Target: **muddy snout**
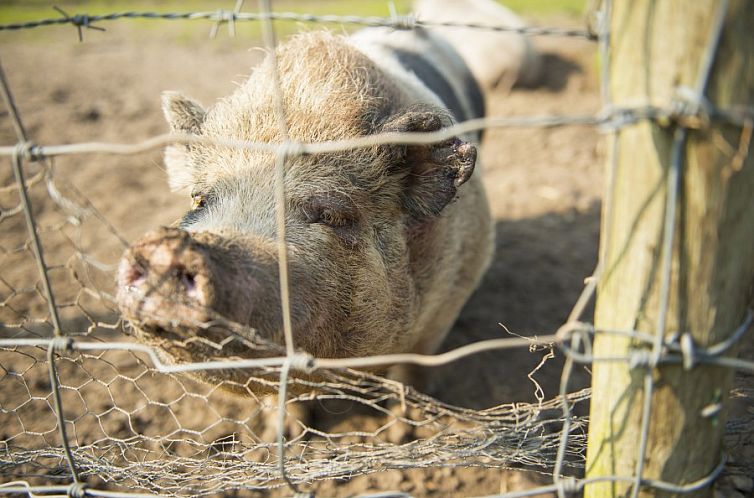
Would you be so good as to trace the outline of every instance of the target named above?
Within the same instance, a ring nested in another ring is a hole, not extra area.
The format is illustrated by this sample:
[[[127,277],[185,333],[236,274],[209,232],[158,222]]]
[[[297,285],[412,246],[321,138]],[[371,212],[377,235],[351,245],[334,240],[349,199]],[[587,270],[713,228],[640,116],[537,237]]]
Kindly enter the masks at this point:
[[[212,270],[206,250],[185,231],[172,228],[163,228],[147,234],[124,252],[119,268],[117,282],[118,289],[117,300],[122,313],[127,319],[147,327],[168,327],[173,328],[179,324],[199,326],[211,320],[214,293]]]
[[[117,302],[124,317],[141,332],[164,339],[194,336],[221,338],[226,336],[230,327],[242,326],[256,331],[260,337],[275,341],[281,326],[277,264],[274,244],[258,238],[221,235],[205,232],[191,232],[167,227],[148,233],[126,250],[120,264],[117,280]]]

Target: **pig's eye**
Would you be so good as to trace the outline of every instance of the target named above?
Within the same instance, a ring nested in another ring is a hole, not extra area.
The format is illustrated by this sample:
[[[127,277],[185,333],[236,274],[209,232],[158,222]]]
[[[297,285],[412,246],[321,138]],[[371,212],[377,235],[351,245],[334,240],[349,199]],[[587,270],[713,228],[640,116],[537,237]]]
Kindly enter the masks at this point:
[[[197,210],[205,207],[207,202],[207,196],[204,194],[192,194],[192,201],[191,210]]]
[[[315,195],[303,203],[302,210],[304,218],[308,223],[316,223],[325,225],[335,228],[346,228],[355,224],[357,219],[356,208],[350,200],[346,198],[341,198],[337,196],[324,194],[325,195]]]
[[[352,220],[347,216],[343,213],[330,209],[323,209],[319,214],[317,222],[322,223],[329,226],[336,227],[342,227],[350,224]]]
[[[335,228],[339,228],[346,227],[354,223],[354,218],[349,213],[332,208],[322,207],[313,207],[304,211],[306,222],[323,224]]]

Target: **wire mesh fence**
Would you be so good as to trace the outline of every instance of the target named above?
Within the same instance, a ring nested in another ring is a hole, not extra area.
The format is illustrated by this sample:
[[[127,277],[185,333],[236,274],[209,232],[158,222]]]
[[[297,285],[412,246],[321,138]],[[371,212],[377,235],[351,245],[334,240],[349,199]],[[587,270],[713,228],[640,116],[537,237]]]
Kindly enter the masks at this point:
[[[281,293],[288,293],[284,178],[286,163],[297,157],[388,144],[436,143],[470,131],[495,128],[591,126],[610,134],[643,121],[673,122],[681,132],[718,121],[750,131],[754,111],[746,106],[715,109],[703,96],[728,5],[722,1],[697,88],[664,107],[647,105],[621,109],[610,104],[608,70],[602,73],[603,110],[594,115],[493,117],[459,123],[431,133],[386,133],[338,141],[300,143],[289,140],[285,120],[278,123],[283,143],[260,143],[172,134],[158,136],[136,144],[90,143],[43,145],[32,143],[2,74],[3,95],[19,142],[0,147],[0,154],[10,158],[13,176],[4,175],[0,193],[0,222],[3,226],[0,317],[1,423],[0,468],[5,481],[0,492],[75,496],[204,495],[287,486],[295,494],[316,480],[346,478],[387,469],[455,467],[525,468],[551,473],[552,484],[502,495],[511,497],[550,492],[561,495],[577,493],[593,482],[630,482],[634,496],[644,488],[682,494],[707,487],[723,472],[724,461],[691,483],[665,482],[644,477],[640,455],[636,469],[611,476],[584,478],[587,419],[582,415],[591,395],[588,389],[570,392],[569,383],[575,365],[622,361],[646,376],[641,454],[646,446],[655,368],[667,364],[710,364],[754,373],[754,361],[736,358],[729,352],[752,325],[751,311],[727,340],[707,348],[695,347],[688,334],[669,341],[651,331],[598,329],[582,320],[605,266],[601,260],[564,325],[554,334],[533,339],[514,337],[471,344],[437,355],[402,354],[353,358],[318,358],[295,348],[287,298],[282,298],[284,342],[266,341],[251,328],[218,315],[191,324],[203,334],[168,338],[158,346],[140,343],[138,334],[119,317],[113,286],[116,264],[108,255],[125,249],[129,243],[86,196],[54,171],[55,157],[96,153],[129,155],[178,143],[274,153],[276,160],[277,245]],[[393,364],[432,366],[465,361],[479,352],[531,347],[562,352],[565,357],[559,396],[549,401],[505,404],[480,411],[453,406],[372,372]],[[345,23],[406,29],[446,27],[507,31],[511,28],[470,23],[429,23],[413,17],[318,16],[272,12],[268,2],[261,2],[260,12],[224,11],[180,13],[120,13],[102,16],[79,15],[0,26],[0,30],[16,30],[68,23],[80,30],[122,18],[169,19],[202,19],[222,23],[256,21],[264,23],[266,47],[273,53],[276,44],[273,19],[320,23]],[[512,28],[523,35],[565,36],[598,39],[603,60],[610,58],[608,23],[611,3],[603,2],[598,31],[551,28]],[[301,407],[314,401],[359,420],[357,425],[322,427],[312,422]],[[670,173],[668,187],[662,272],[669,277],[678,179]],[[638,347],[627,356],[594,357],[591,344],[598,335],[629,337]],[[683,170],[682,154],[674,154],[673,171]],[[737,156],[748,154],[748,139],[742,138]],[[30,265],[38,266],[39,277],[28,279]],[[277,116],[286,115],[279,95]],[[36,210],[37,201],[54,207]],[[609,187],[604,205],[612,205]],[[267,60],[277,71],[274,57]]]

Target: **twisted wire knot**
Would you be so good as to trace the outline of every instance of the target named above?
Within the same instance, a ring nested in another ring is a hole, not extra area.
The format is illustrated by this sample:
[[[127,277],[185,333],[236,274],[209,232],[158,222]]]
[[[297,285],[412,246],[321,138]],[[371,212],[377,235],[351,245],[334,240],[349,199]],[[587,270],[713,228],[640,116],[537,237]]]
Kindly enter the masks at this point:
[[[298,156],[306,154],[306,148],[302,143],[295,141],[288,140],[280,144],[278,151],[278,153],[288,157]]]
[[[71,498],[85,498],[86,494],[86,490],[87,486],[86,483],[80,482],[72,482],[68,487],[67,491],[67,495]]]
[[[556,488],[557,494],[559,498],[564,498],[567,496],[573,495],[579,492],[580,488],[579,482],[576,478],[568,476],[569,477],[563,477],[555,481]]]
[[[218,22],[232,22],[236,21],[237,17],[237,13],[235,11],[231,11],[223,9],[218,9],[217,11],[215,20]]]
[[[301,352],[303,353],[297,353],[289,357],[287,360],[287,362],[293,370],[300,370],[309,373],[314,370],[315,366],[316,366],[315,359],[311,354]]]
[[[684,126],[694,128],[699,128],[708,126],[711,121],[711,117],[713,107],[709,100],[689,87],[679,85],[676,89],[672,99],[670,108],[671,110],[670,117]]]
[[[95,26],[91,24],[92,20],[88,14],[76,14],[71,16],[58,6],[52,7],[63,16],[67,22],[69,22],[77,28],[79,40],[81,43],[83,40],[82,28],[92,29],[100,31],[105,31],[105,28]]]
[[[557,330],[556,335],[560,342],[565,342],[571,339],[578,334],[583,338],[591,333],[594,333],[594,325],[576,320],[574,321],[570,321],[564,324]]]
[[[414,30],[417,26],[417,21],[416,16],[412,14],[406,15],[395,15],[391,16],[391,24],[394,29],[403,30]]]
[[[36,146],[33,142],[27,141],[17,143],[15,147],[14,154],[16,156],[27,161],[34,161],[37,157],[35,150]]]
[[[629,352],[629,370],[633,370],[639,368],[649,369],[650,368],[655,368],[659,362],[659,358],[655,357],[650,350],[644,349],[635,349]]]
[[[598,117],[600,121],[598,128],[601,132],[609,132],[618,130],[637,121],[638,118],[634,110],[623,108],[616,108],[610,104],[606,104],[600,112],[599,110]]]
[[[69,21],[76,26],[88,28],[90,27],[90,17],[86,14],[77,14],[72,17],[67,18]]]
[[[223,9],[218,9],[212,18],[215,21],[210,32],[210,38],[215,39],[219,31],[220,25],[224,23],[228,24],[230,36],[235,38],[235,23],[239,12],[235,10],[231,11]]]
[[[398,13],[395,5],[393,1],[390,1],[388,5],[389,9],[391,22],[390,25],[393,29],[404,30],[411,30],[417,28],[417,20],[414,14],[400,15]]]
[[[689,370],[693,368],[697,360],[697,357],[694,343],[693,338],[690,333],[686,332],[687,333],[682,334],[680,340],[680,344],[683,361],[683,366],[685,370]]]
[[[71,337],[57,336],[50,340],[49,348],[53,351],[58,352],[68,352],[73,350],[73,346],[74,342]]]

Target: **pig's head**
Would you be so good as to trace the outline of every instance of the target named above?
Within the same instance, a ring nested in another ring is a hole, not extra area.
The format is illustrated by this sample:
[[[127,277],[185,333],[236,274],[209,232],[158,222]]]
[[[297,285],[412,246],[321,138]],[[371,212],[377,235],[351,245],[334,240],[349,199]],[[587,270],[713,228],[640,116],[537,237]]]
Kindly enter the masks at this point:
[[[414,328],[417,313],[422,304],[427,265],[416,262],[432,261],[443,242],[434,229],[441,222],[443,210],[472,172],[477,152],[473,146],[456,138],[433,144],[376,146],[335,153],[291,157],[287,160],[285,176],[285,218],[293,331],[296,346],[320,357],[345,357],[409,351],[417,340]],[[275,185],[275,157],[269,153],[203,144],[177,145],[168,147],[165,158],[171,188],[191,195],[192,208],[176,226],[151,232],[132,245],[123,256],[118,278],[118,301],[124,316],[134,324],[140,336],[176,359],[203,360],[199,343],[184,339],[204,336],[221,343],[223,332],[212,325],[228,321],[253,330],[261,339],[283,344],[276,238]],[[340,38],[323,32],[298,36],[279,49],[278,57],[286,120],[291,139],[303,142],[334,140],[389,131],[434,131],[452,123],[446,111],[429,105],[418,105],[383,74],[371,61]],[[280,142],[271,74],[265,63],[232,95],[208,110],[178,93],[164,93],[163,108],[172,131],[205,137],[263,142]],[[252,349],[233,352],[243,356],[258,355]]]

